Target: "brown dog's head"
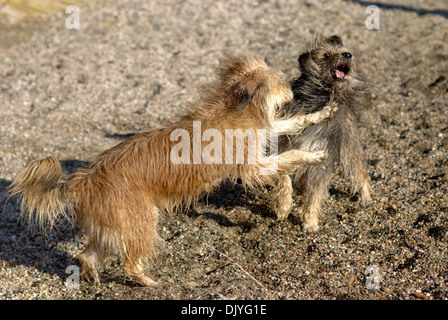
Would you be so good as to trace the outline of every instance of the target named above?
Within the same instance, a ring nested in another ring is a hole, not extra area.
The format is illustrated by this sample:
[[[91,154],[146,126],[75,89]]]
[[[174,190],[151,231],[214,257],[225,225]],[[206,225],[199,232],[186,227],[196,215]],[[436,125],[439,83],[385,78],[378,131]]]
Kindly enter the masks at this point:
[[[354,89],[358,89],[362,87],[365,79],[357,69],[356,59],[352,51],[344,47],[341,39],[338,35],[334,35],[327,38],[318,37],[310,48],[299,56],[298,60],[299,64],[299,68],[303,75],[308,77],[313,81],[327,88],[337,90]]]
[[[227,56],[221,60],[219,72],[222,87],[226,97],[227,107],[236,112],[254,112],[264,118],[271,124],[276,113],[292,100],[293,95],[290,86],[283,73],[269,68],[261,57],[257,55],[239,53],[229,56]]]

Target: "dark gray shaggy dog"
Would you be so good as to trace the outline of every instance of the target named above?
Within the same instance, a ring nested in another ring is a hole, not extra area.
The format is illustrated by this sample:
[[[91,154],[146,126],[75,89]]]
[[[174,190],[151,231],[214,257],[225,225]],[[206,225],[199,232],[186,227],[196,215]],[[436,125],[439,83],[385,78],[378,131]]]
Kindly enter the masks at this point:
[[[293,178],[294,187],[300,189],[304,194],[303,204],[301,213],[304,231],[308,233],[317,232],[319,228],[318,220],[322,205],[328,196],[328,192],[335,165],[340,163],[346,177],[350,180],[352,187],[352,194],[359,192],[362,204],[367,205],[372,201],[366,159],[362,141],[357,127],[358,118],[355,100],[356,96],[367,88],[366,80],[357,68],[356,59],[350,50],[343,47],[342,39],[336,35],[323,39],[319,37],[307,51],[300,54],[298,60],[301,73],[300,77],[293,80],[291,85],[295,100],[286,109],[287,114],[313,113],[320,110],[331,101],[336,102],[339,108],[331,119],[320,124],[311,125],[299,135],[291,135],[280,141],[279,149],[282,151],[290,149],[300,149],[309,151],[318,150],[327,150],[328,158],[321,164],[314,166],[308,166],[296,171]]]

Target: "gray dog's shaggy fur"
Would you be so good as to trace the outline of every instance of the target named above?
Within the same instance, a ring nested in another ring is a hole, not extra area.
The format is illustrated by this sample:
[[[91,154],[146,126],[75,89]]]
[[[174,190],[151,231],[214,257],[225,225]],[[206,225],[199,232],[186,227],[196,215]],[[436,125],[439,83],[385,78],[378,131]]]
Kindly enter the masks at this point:
[[[305,232],[318,232],[318,218],[321,206],[327,197],[329,187],[336,163],[340,163],[345,174],[352,184],[352,194],[359,192],[362,203],[366,205],[372,201],[366,159],[362,142],[358,129],[358,118],[355,97],[367,87],[367,82],[364,76],[359,72],[356,59],[350,50],[344,48],[340,37],[335,35],[325,39],[317,38],[315,42],[307,51],[300,54],[298,59],[301,75],[292,81],[291,85],[295,100],[286,109],[287,114],[313,113],[321,109],[330,102],[336,102],[339,109],[329,121],[307,127],[300,135],[291,135],[281,141],[280,150],[296,149],[309,150],[326,150],[328,154],[327,158],[321,165],[305,167],[294,174],[293,185],[304,193],[304,198],[301,215]]]

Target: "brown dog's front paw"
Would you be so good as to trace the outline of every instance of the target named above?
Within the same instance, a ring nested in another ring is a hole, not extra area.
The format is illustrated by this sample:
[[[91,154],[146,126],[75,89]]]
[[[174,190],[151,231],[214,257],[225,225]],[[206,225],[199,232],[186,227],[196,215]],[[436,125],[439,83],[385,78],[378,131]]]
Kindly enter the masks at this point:
[[[310,152],[312,155],[310,160],[309,163],[315,165],[320,164],[327,158],[328,154],[325,150],[320,150],[318,151]]]
[[[325,119],[329,119],[333,117],[334,113],[338,110],[338,104],[335,102],[329,102],[324,108],[322,111]]]
[[[306,125],[315,124],[319,124],[324,122],[328,120],[333,117],[333,116],[338,109],[338,104],[335,102],[329,102],[322,110],[308,115],[305,122]]]

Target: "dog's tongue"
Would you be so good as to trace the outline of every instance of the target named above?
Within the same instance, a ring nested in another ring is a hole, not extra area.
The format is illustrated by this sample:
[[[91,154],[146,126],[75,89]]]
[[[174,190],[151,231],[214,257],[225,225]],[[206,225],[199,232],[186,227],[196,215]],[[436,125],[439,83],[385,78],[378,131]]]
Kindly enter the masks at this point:
[[[342,79],[344,79],[345,75],[345,73],[337,69],[336,68],[335,73],[336,77]]]

